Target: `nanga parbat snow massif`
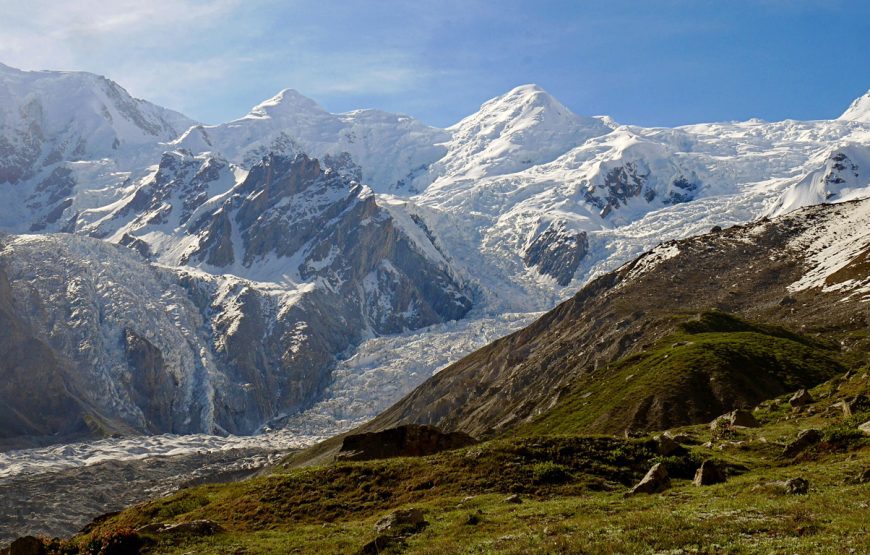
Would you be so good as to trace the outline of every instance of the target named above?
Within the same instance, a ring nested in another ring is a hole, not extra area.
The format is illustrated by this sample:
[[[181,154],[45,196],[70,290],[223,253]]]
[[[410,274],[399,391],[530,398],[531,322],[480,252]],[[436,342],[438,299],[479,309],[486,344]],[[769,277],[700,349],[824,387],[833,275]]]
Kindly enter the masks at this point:
[[[293,90],[284,90],[236,121],[204,126],[177,113],[134,98],[115,82],[85,72],[24,72],[0,64],[0,323],[7,332],[0,340],[0,442],[10,446],[133,433],[252,433],[274,426],[292,425],[296,414],[316,414],[309,432],[343,429],[374,416],[440,368],[570,296],[586,282],[664,241],[788,212],[809,205],[863,198],[870,192],[870,93],[835,120],[697,124],[670,129],[627,126],[606,117],[578,117],[536,85],[524,85],[485,103],[478,112],[443,130],[408,117],[369,109],[333,115]],[[404,344],[427,342],[425,362]],[[359,406],[329,403],[337,397],[366,399]]]

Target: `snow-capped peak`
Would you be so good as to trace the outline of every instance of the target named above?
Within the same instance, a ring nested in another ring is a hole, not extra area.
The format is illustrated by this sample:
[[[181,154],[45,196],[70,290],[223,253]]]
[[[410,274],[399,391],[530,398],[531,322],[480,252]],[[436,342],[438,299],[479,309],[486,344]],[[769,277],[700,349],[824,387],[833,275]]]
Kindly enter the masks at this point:
[[[531,124],[536,120],[540,122],[559,122],[570,125],[595,124],[595,120],[591,118],[583,118],[573,113],[540,86],[533,84],[525,84],[517,87],[502,95],[489,100],[483,104],[478,112],[468,117],[451,127],[457,131],[482,122],[513,122],[512,127],[516,129]]]
[[[530,84],[517,87],[505,94],[485,102],[478,111],[448,129],[453,135],[448,154],[438,163],[441,177],[451,180],[476,179],[523,170],[536,164],[549,162],[587,140],[610,132],[611,128],[599,119],[577,116],[538,85]]]
[[[257,105],[251,109],[249,116],[258,117],[278,117],[295,114],[306,113],[327,114],[327,112],[315,101],[303,95],[294,89],[287,88],[282,90],[271,98]]]
[[[870,90],[868,92],[854,101],[850,106],[838,119],[856,121],[864,123],[870,123]]]

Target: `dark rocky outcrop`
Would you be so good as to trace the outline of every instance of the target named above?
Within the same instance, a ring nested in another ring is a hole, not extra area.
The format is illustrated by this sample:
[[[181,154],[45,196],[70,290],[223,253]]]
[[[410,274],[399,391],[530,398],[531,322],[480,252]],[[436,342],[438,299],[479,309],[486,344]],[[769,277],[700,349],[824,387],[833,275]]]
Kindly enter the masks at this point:
[[[674,439],[667,435],[663,434],[654,438],[657,452],[663,456],[669,456],[680,453],[685,452],[685,449]]]
[[[123,340],[124,349],[131,374],[131,388],[135,404],[141,408],[150,431],[158,433],[161,431],[173,429],[173,409],[176,401],[175,396],[178,384],[172,373],[167,371],[162,351],[148,340],[131,329],[125,329]]]
[[[40,437],[46,438],[58,433],[74,435],[89,431],[86,421],[89,411],[65,377],[71,364],[39,337],[27,320],[21,316],[13,305],[12,292],[6,272],[0,262],[0,350],[0,446],[20,436],[31,436],[38,442]]]
[[[813,402],[813,399],[809,392],[805,389],[799,389],[789,400],[789,404],[793,407],[800,407],[804,406]]]
[[[377,432],[357,434],[345,436],[341,448],[335,459],[346,460],[366,460],[406,456],[422,456],[434,454],[442,451],[460,448],[476,443],[473,437],[461,432],[444,433],[432,426],[406,425]]]
[[[570,283],[582,259],[587,255],[589,246],[587,235],[584,231],[574,232],[566,230],[563,222],[558,221],[549,225],[526,249],[523,255],[523,260],[527,267],[536,267],[540,273],[555,278],[559,285],[565,286]]]
[[[716,462],[708,459],[703,462],[696,472],[692,483],[696,486],[703,486],[726,482],[726,475],[724,469]]]
[[[823,435],[819,430],[811,429],[800,431],[795,440],[788,444],[783,451],[783,456],[786,457],[791,458],[796,456],[814,445],[818,444],[823,439]]]
[[[376,531],[380,533],[399,534],[408,531],[418,531],[428,524],[424,518],[423,510],[416,508],[412,508],[405,510],[398,510],[378,520],[375,525]]]
[[[785,493],[793,495],[803,495],[809,493],[809,482],[805,479],[801,477],[797,477],[784,481],[782,484]]]
[[[715,430],[724,426],[753,428],[760,426],[751,411],[740,409],[736,409],[717,418],[711,422],[710,427]]]
[[[401,548],[405,544],[404,539],[421,531],[427,527],[429,523],[425,520],[422,510],[415,508],[404,510],[398,510],[378,520],[375,526],[378,536],[373,540],[364,545],[356,554],[361,555],[375,555],[390,552]]]
[[[870,411],[870,399],[865,395],[856,395],[845,399],[839,403],[845,417],[848,418],[859,412],[866,411]]]
[[[46,551],[44,543],[39,539],[33,536],[24,536],[13,541],[8,550],[8,555],[45,555]]]

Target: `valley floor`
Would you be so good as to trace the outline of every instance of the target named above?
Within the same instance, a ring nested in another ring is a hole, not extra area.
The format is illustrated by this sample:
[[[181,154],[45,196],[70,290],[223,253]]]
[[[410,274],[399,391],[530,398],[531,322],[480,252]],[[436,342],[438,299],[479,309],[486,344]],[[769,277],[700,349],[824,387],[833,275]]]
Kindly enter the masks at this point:
[[[870,407],[858,402],[855,414],[847,418],[839,402],[870,394],[870,377],[865,373],[833,379],[809,391],[814,401],[798,409],[789,405],[790,394],[758,405],[754,413],[761,426],[712,429],[708,424],[678,428],[684,449],[664,457],[651,437],[627,439],[608,436],[510,436],[429,457],[334,463],[316,467],[298,467],[305,454],[289,457],[273,474],[238,483],[196,487],[135,507],[95,524],[86,535],[49,545],[60,553],[93,552],[131,542],[152,553],[682,553],[870,553],[870,438],[858,427],[870,418]],[[655,461],[663,463],[672,478],[672,487],[657,495],[626,495],[630,488]],[[379,536],[374,527],[385,515],[411,508],[420,509],[427,524]],[[715,459],[728,473],[727,483],[697,487],[690,481],[701,460]],[[161,523],[190,523],[206,519],[219,531],[173,534],[162,529]],[[805,429],[819,429],[819,441],[787,457],[782,452]],[[782,482],[794,478],[805,478],[810,486],[805,494],[788,493]]]

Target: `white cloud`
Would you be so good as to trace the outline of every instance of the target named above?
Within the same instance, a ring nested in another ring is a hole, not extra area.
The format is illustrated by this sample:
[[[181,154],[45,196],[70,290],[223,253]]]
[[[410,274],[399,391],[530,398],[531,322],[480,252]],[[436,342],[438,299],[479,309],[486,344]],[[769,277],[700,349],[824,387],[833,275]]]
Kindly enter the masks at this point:
[[[209,26],[228,16],[242,5],[241,0],[219,0],[211,2],[196,0],[115,0],[111,1],[87,0],[68,1],[48,0],[0,0],[0,37],[0,59],[9,64],[29,69],[57,68],[84,69],[95,62],[94,56],[101,58],[142,49],[158,47],[165,49],[195,22],[197,27]]]
[[[413,3],[401,5],[402,17],[410,17],[414,25],[387,24],[374,30],[371,21],[359,24],[353,14],[371,17],[379,9],[390,16],[392,7],[347,2],[323,3],[304,0],[0,0],[0,62],[19,68],[81,70],[105,75],[121,84],[133,94],[214,123],[216,119],[241,115],[244,110],[288,86],[316,98],[396,95],[421,88],[444,73],[433,70],[417,45],[446,23],[442,8],[421,8]]]

